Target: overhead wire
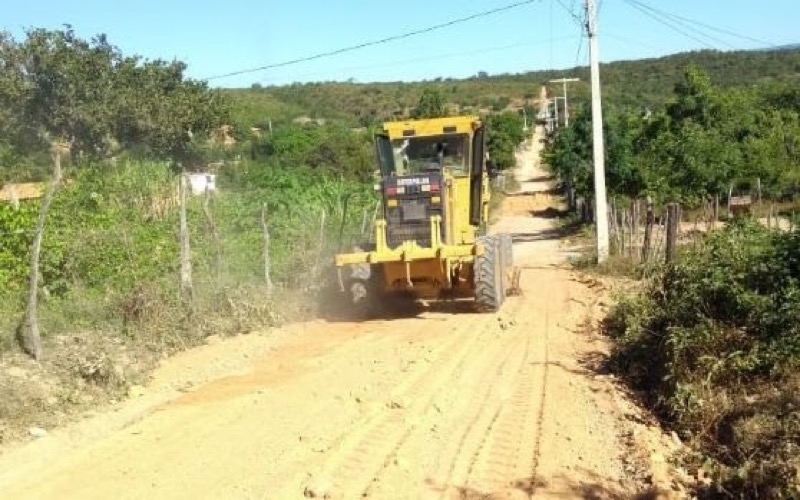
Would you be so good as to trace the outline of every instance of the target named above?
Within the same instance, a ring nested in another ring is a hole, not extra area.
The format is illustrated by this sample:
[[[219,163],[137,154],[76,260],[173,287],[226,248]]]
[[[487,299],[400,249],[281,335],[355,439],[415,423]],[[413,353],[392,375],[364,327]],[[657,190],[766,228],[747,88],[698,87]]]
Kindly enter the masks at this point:
[[[579,66],[581,54],[582,53],[584,38],[588,33],[588,15],[584,11],[584,16],[581,25],[581,33],[576,54],[575,66]]]
[[[715,49],[715,47],[707,42],[683,30],[672,23],[640,6],[632,0],[625,0],[626,3],[637,10],[650,18],[691,39],[710,49]]]
[[[714,36],[710,35],[685,21],[683,18],[664,11],[659,10],[644,3],[638,0],[627,0],[627,1],[651,12],[657,16],[662,16],[671,22],[679,25],[683,28],[697,35],[729,48],[734,49],[735,47],[726,41]]]
[[[567,6],[564,0],[556,0],[559,4],[570,16],[573,20],[578,26],[582,26],[583,19],[579,15],[575,13],[574,8],[574,1],[572,6]]]
[[[247,74],[311,61],[341,54],[420,35],[439,30],[455,25],[468,22],[476,19],[489,16],[534,3],[541,0],[523,0],[514,3],[459,18],[443,23],[383,38],[324,52],[276,63],[268,64],[257,67],[234,71],[205,78],[205,80],[214,80]]]
[[[317,71],[294,76],[300,78],[314,76],[334,72],[338,73],[358,71],[421,62],[435,61],[443,59],[461,56],[488,53],[522,47],[545,44],[557,40],[571,40],[577,37],[573,35],[560,36],[552,39],[542,39],[484,48],[479,50],[468,50],[455,52],[443,53],[422,57],[400,60],[386,61],[382,63],[349,67],[340,67],[324,71]],[[281,79],[277,77],[270,79],[261,79],[262,83],[279,80]]]
[[[705,28],[712,31],[755,43],[772,47],[777,46],[773,43],[729,30],[718,27],[683,16],[658,9],[645,3],[640,0],[630,0],[652,11],[674,19],[679,20]]]

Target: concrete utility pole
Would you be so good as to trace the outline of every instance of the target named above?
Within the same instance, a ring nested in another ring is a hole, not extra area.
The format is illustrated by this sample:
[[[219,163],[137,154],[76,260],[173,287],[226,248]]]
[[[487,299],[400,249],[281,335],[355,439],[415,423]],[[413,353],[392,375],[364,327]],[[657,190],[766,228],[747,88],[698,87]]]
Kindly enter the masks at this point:
[[[554,129],[559,128],[560,124],[558,108],[558,96],[554,96],[552,100],[554,108],[554,118],[555,120],[554,125]]]
[[[597,237],[597,253],[598,263],[604,263],[609,257],[609,237],[604,160],[604,146],[599,64],[597,22],[597,14],[595,0],[586,0],[585,4],[588,22],[587,27],[588,32],[591,75],[592,118],[593,138],[594,180],[595,196],[595,218]]]
[[[567,95],[567,84],[571,82],[576,82],[581,80],[578,78],[562,78],[560,79],[550,80],[550,83],[562,83],[563,85],[564,114],[564,118],[565,126],[569,126],[568,98]]]

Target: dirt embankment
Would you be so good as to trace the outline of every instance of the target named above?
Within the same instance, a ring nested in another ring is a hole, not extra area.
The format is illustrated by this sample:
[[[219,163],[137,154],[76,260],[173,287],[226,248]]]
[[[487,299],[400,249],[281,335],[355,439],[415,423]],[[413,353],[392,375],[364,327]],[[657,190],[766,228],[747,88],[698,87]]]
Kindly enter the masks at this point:
[[[515,259],[522,269],[522,296],[510,298],[498,314],[477,314],[453,305],[421,307],[402,317],[358,322],[315,321],[211,344],[175,357],[158,370],[145,392],[105,413],[58,431],[0,456],[0,491],[5,498],[302,498],[306,496],[345,498],[526,498],[533,496],[564,498],[628,498],[649,490],[654,482],[668,487],[665,460],[670,448],[601,368],[608,345],[592,330],[606,293],[601,285],[566,268],[562,234],[551,214],[560,206],[539,166],[537,136],[519,154],[521,191],[506,198],[493,231],[513,233]]]

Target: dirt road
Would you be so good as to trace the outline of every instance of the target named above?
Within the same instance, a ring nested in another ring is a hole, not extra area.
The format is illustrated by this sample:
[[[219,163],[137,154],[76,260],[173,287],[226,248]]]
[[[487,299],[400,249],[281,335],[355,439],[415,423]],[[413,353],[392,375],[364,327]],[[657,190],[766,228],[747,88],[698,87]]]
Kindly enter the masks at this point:
[[[601,341],[585,332],[584,324],[596,294],[564,266],[564,251],[551,212],[557,201],[549,192],[549,181],[538,167],[538,140],[519,153],[521,192],[508,197],[493,231],[514,232],[515,261],[522,267],[522,296],[510,298],[498,314],[476,314],[453,307],[425,308],[413,317],[355,323],[317,321],[214,343],[166,361],[145,393],[76,425],[60,430],[0,457],[0,497],[17,499],[200,498],[302,498],[308,496],[342,498],[505,498],[629,498],[641,486],[629,475],[631,449],[622,443],[625,433],[618,395],[611,383],[590,368],[604,349]]]

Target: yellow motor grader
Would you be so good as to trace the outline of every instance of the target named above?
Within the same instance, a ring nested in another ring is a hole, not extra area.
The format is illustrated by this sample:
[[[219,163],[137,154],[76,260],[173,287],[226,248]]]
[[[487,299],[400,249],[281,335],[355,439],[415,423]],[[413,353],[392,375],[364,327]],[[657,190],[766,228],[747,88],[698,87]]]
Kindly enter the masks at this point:
[[[384,123],[383,132],[375,136],[375,147],[379,168],[377,190],[381,193],[381,212],[374,225],[374,243],[361,246],[352,252],[339,254],[335,257],[341,288],[357,306],[378,305],[391,294],[402,294],[424,299],[472,297],[480,310],[498,311],[509,290],[516,289],[519,275],[513,268],[511,235],[485,235],[489,214],[490,189],[484,126],[477,116],[454,117],[391,122]]]

